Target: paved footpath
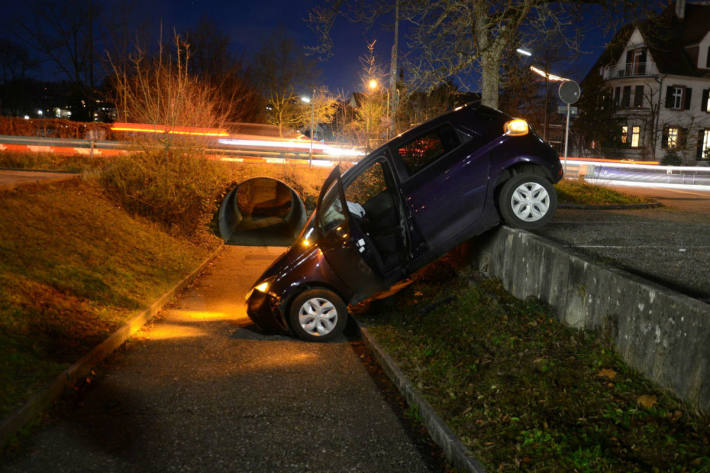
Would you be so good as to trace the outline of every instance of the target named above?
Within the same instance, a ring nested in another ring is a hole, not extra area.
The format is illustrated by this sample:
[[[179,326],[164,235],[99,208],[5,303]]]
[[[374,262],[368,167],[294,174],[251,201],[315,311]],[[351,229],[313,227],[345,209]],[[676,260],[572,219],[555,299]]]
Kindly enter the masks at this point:
[[[23,448],[2,461],[1,472],[367,472],[408,472],[444,471],[445,467],[422,444],[421,433],[406,426],[395,412],[397,408],[378,387],[377,377],[370,374],[358,355],[357,342],[345,338],[324,344],[301,342],[285,336],[264,336],[254,329],[245,314],[244,296],[250,285],[282,248],[228,246],[208,269],[179,299],[100,368],[97,378],[76,407],[61,409],[54,419],[23,441]]]
[[[622,192],[654,197],[664,205],[660,208],[615,210],[590,210],[558,209],[550,224],[534,232],[585,255],[588,259],[624,269],[640,276],[704,301],[710,303],[710,205],[710,192],[650,189],[617,188]]]
[[[0,190],[9,190],[22,185],[31,184],[46,184],[59,182],[72,179],[80,175],[76,173],[64,173],[56,172],[34,171],[10,170],[0,170]]]

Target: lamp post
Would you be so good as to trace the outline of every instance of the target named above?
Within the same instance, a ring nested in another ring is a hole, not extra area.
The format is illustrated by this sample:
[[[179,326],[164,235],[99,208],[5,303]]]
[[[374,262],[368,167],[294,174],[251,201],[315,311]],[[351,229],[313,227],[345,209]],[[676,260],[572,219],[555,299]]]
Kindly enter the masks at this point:
[[[314,106],[315,88],[311,97],[303,96],[301,97],[301,101],[305,103],[309,103],[311,106],[311,113],[310,134],[309,160],[309,166],[312,166],[313,146],[314,122]]]
[[[576,102],[579,98],[581,91],[578,83],[571,79],[555,75],[531,65],[530,70],[539,75],[545,78],[546,81],[561,82],[558,92],[559,97],[566,103],[566,121],[564,143],[564,172],[566,175],[567,167],[568,144],[569,134],[570,113],[571,109],[570,105]],[[522,48],[518,48],[516,52],[522,55],[531,56],[531,52]],[[548,113],[546,108],[545,113]],[[546,95],[547,98],[547,90]]]
[[[369,110],[367,114],[366,123],[366,130],[367,150],[370,151],[370,124],[371,122],[370,115],[372,115],[372,107],[369,107]],[[377,89],[378,85],[377,80],[373,78],[369,80],[367,85],[371,92],[373,92]]]

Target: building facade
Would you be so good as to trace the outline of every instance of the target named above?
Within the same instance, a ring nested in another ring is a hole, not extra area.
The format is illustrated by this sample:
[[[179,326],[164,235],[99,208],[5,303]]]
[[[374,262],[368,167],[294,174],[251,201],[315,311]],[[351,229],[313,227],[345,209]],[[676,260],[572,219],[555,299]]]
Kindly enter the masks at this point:
[[[600,75],[614,111],[614,117],[619,125],[615,149],[608,151],[620,159],[658,160],[687,165],[710,163],[710,1],[687,4],[680,0],[675,5],[654,18],[636,25],[628,26],[620,31],[590,73]]]

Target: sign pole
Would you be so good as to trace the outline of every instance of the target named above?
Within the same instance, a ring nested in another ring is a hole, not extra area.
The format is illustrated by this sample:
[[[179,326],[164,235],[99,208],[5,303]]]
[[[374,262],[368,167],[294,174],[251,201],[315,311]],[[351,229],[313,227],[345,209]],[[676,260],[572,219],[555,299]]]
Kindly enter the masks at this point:
[[[566,108],[566,129],[565,133],[564,156],[564,174],[567,175],[567,167],[568,145],[569,128],[570,118],[570,105],[571,104],[567,103]]]

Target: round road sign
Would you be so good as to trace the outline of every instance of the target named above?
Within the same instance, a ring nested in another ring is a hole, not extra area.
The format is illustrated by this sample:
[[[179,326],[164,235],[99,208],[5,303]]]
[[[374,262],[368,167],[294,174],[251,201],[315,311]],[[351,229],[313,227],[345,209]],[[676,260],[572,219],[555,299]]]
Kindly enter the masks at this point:
[[[581,92],[579,84],[572,80],[568,80],[570,81],[565,81],[560,84],[558,92],[560,98],[564,103],[568,104],[572,104],[576,103],[579,99]]]

